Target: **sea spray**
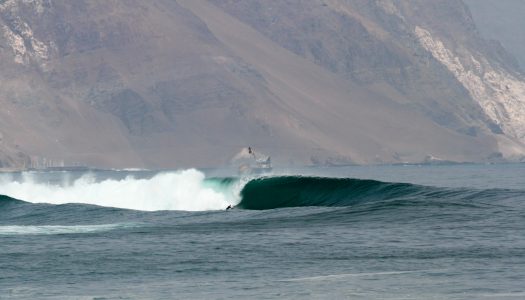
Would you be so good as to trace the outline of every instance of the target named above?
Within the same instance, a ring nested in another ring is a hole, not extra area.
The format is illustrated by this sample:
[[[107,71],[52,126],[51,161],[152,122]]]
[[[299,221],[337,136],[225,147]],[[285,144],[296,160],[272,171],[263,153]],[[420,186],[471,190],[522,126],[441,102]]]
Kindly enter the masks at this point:
[[[0,193],[10,197],[34,203],[64,204],[69,203],[79,203],[138,210],[150,211],[163,210],[176,210],[197,211],[225,209],[229,205],[236,205],[239,201],[237,182],[233,179],[229,181],[214,182],[214,180],[207,179],[203,173],[194,169],[180,171],[160,173],[150,178],[144,179],[138,179],[131,176],[119,180],[113,179],[107,179],[97,182],[94,176],[87,174],[73,181],[65,180],[60,184],[55,184],[44,182],[40,182],[29,173],[25,174],[18,180],[6,178],[0,181]]]

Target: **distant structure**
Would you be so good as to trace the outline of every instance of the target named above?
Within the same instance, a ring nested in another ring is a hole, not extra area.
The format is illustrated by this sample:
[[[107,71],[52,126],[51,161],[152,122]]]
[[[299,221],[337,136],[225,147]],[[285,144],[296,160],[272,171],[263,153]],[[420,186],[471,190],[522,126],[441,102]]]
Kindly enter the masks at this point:
[[[263,174],[270,173],[272,170],[271,157],[255,150],[255,149],[250,146],[242,148],[240,152],[235,155],[231,161],[234,166],[237,166],[240,175]]]
[[[26,168],[31,169],[44,169],[52,167],[64,167],[65,163],[64,164],[64,160],[56,160],[44,157],[36,156],[31,156],[30,158],[30,162],[29,166],[26,166]]]
[[[31,156],[30,159],[29,165],[25,165],[23,169],[30,170],[38,170],[61,171],[83,171],[89,169],[88,167],[79,163],[68,163],[67,165],[63,159],[52,159],[45,157],[35,156]]]

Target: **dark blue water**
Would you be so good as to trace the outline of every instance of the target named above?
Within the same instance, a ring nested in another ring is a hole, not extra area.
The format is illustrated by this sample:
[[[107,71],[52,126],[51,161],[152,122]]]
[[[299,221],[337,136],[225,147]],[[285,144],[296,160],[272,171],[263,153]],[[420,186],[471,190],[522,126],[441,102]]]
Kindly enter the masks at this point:
[[[525,299],[525,164],[511,165],[395,166],[284,170],[285,175],[244,182],[225,176],[227,172],[211,171],[198,187],[193,186],[196,180],[168,175],[156,176],[155,172],[101,172],[85,176],[73,173],[48,173],[0,175],[0,194],[24,200],[17,200],[3,196],[0,200],[0,299],[95,299],[178,298],[182,299],[225,298],[477,299]],[[82,203],[99,203],[104,200],[109,206],[155,208],[180,207],[198,211],[144,211],[92,205]],[[231,210],[216,210],[233,201],[238,206]],[[186,189],[192,193],[174,193],[174,189]],[[209,189],[226,196],[217,198]]]

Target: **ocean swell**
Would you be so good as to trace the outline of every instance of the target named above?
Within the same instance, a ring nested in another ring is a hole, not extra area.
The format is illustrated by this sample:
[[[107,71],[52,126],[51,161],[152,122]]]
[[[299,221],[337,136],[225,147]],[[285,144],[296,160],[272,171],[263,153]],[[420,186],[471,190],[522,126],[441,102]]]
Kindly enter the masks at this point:
[[[523,191],[505,190],[485,190],[431,187],[405,183],[394,183],[360,179],[289,176],[287,177],[273,177],[254,179],[246,184],[241,193],[241,202],[236,206],[243,209],[262,210],[289,207],[300,207],[313,206],[336,207],[349,206],[367,203],[382,203],[387,206],[443,204],[441,205],[480,205],[484,200],[498,198],[505,198],[524,195]]]

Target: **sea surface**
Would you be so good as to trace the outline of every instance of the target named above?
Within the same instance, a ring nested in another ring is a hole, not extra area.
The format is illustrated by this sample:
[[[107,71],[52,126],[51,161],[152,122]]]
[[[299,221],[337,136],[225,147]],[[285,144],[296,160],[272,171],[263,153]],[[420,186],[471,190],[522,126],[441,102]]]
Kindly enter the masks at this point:
[[[276,299],[525,299],[525,164],[500,164],[502,165],[362,166],[278,170],[264,177],[240,178],[228,170],[131,171],[51,172],[29,172],[0,175],[0,299]]]

